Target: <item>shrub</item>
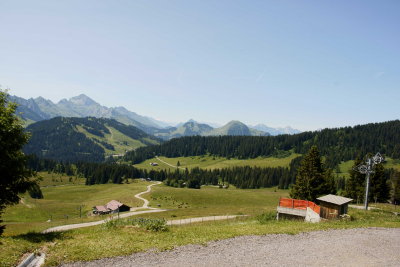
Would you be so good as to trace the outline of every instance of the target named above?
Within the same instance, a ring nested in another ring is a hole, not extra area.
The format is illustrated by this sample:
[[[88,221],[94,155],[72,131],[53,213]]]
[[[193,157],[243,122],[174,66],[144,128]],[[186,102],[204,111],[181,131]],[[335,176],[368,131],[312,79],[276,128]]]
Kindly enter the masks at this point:
[[[144,228],[149,231],[158,232],[163,232],[168,230],[168,228],[166,224],[166,220],[164,219],[157,219],[137,218],[133,218],[135,219],[130,219],[129,222],[132,225],[136,225],[140,227]]]
[[[277,220],[276,219],[276,212],[274,211],[269,211],[271,212],[267,212],[259,215],[255,218],[262,224],[265,224],[269,222]]]

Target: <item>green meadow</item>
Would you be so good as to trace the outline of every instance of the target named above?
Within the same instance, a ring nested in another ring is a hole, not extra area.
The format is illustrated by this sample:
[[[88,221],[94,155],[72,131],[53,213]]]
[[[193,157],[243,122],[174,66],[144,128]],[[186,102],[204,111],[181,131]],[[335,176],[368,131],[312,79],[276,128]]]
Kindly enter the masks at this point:
[[[40,187],[45,198],[41,199],[33,199],[26,193],[21,196],[20,204],[7,207],[4,214],[2,215],[2,219],[7,226],[5,235],[11,235],[24,233],[31,230],[40,231],[54,226],[68,224],[104,219],[100,216],[88,216],[93,206],[99,205],[103,205],[114,199],[133,207],[137,207],[143,205],[142,201],[134,197],[135,194],[146,190],[147,185],[152,183],[135,180],[131,180],[129,184],[108,184],[88,186],[80,184],[68,184],[62,181],[63,185],[52,184],[51,173],[42,181],[47,187]],[[80,182],[83,178],[75,178]],[[67,180],[64,176],[63,180]]]
[[[46,265],[58,265],[64,262],[95,259],[129,254],[150,249],[164,250],[187,244],[204,244],[212,240],[217,240],[242,235],[283,233],[294,234],[307,231],[361,227],[400,227],[400,217],[393,214],[400,211],[397,207],[386,204],[374,204],[379,210],[366,211],[349,208],[350,220],[336,220],[313,224],[296,221],[274,221],[276,207],[280,197],[288,197],[289,191],[275,188],[251,189],[237,189],[231,185],[226,190],[213,186],[202,186],[201,189],[175,188],[162,185],[154,186],[151,192],[142,196],[150,201],[150,206],[168,210],[164,212],[139,215],[144,218],[160,218],[171,220],[208,216],[235,215],[249,215],[231,220],[199,223],[179,226],[169,226],[167,232],[152,232],[139,227],[124,225],[112,228],[108,228],[102,225],[56,233],[41,234],[40,232],[48,228],[60,225],[93,221],[107,218],[107,216],[88,216],[93,206],[105,204],[113,198],[133,207],[141,206],[143,201],[133,198],[135,194],[144,191],[151,182],[132,180],[125,184],[84,185],[85,179],[80,177],[70,177],[58,174],[42,172],[40,184],[45,198],[34,200],[27,194],[22,195],[22,203],[8,207],[2,217],[7,227],[4,234],[0,239],[0,266],[15,266],[24,254],[29,252],[42,251],[46,253]],[[291,160],[300,155],[293,154],[288,158],[260,158],[243,160],[206,156],[171,158],[159,157],[164,161],[175,166],[179,160],[181,168],[192,168],[197,167],[210,169],[234,166],[288,167]],[[135,166],[148,169],[175,169],[153,158]],[[341,173],[346,176],[354,161],[346,161],[339,166]],[[399,169],[400,163],[388,157],[385,167]],[[260,214],[266,214],[266,220],[258,220]],[[149,162],[157,162],[159,166],[151,167]],[[80,215],[80,206],[82,210],[82,219]]]
[[[314,224],[296,221],[275,221],[275,211],[279,198],[289,195],[287,190],[277,190],[273,188],[253,190],[245,190],[232,187],[221,189],[210,186],[205,186],[200,189],[176,188],[167,187],[163,185],[153,186],[153,191],[143,196],[150,200],[151,206],[167,209],[166,212],[139,215],[140,217],[174,219],[220,215],[250,215],[230,220],[205,222],[179,226],[170,226],[166,232],[152,232],[139,227],[124,225],[113,227],[102,225],[56,233],[42,234],[38,231],[47,228],[43,223],[36,229],[28,222],[34,220],[41,221],[47,219],[47,215],[40,215],[39,209],[50,209],[45,205],[40,205],[33,200],[26,196],[26,203],[37,205],[30,208],[26,207],[22,204],[9,208],[4,215],[6,219],[7,228],[4,236],[0,238],[0,258],[4,266],[14,266],[23,254],[28,252],[43,251],[47,254],[46,265],[58,265],[62,263],[83,260],[93,260],[98,258],[125,255],[150,249],[165,250],[187,244],[205,244],[209,241],[223,239],[243,235],[253,235],[284,233],[293,234],[307,231],[361,227],[400,227],[400,217],[393,214],[395,208],[386,204],[377,204],[381,210],[366,211],[354,209],[349,209],[352,220],[335,220]],[[84,201],[89,206],[107,199],[104,195],[114,198],[125,195],[125,201],[135,205],[134,194],[145,190],[146,182],[133,182],[129,184],[118,185],[114,187],[110,184],[89,186],[75,185],[60,187],[50,187],[43,191],[49,203],[67,203],[65,208],[76,213],[76,205]],[[30,209],[36,210],[36,217],[25,217],[21,215]],[[15,229],[9,220],[19,221],[21,225],[25,224],[25,228]],[[260,214],[267,214],[263,220],[258,219]],[[52,211],[56,213],[56,209],[55,204]]]
[[[274,167],[289,167],[291,160],[301,155],[293,153],[289,156],[284,158],[268,157],[260,157],[252,159],[235,159],[233,158],[229,159],[222,157],[216,157],[208,155],[201,156],[183,157],[171,158],[160,156],[159,159],[174,166],[177,166],[178,162],[181,168],[187,168],[189,169],[197,167],[207,169],[216,169],[233,167],[240,166]],[[176,167],[172,167],[160,161],[156,158],[152,158],[134,166],[138,168],[150,170],[158,170],[167,169],[172,170],[176,169]],[[159,166],[151,166],[150,162],[151,163],[157,163]]]
[[[354,163],[354,160],[350,160],[348,161],[342,162],[338,167],[340,172],[338,174],[339,176],[343,176],[347,178],[349,177],[349,172],[352,168]],[[386,156],[385,160],[384,164],[383,162],[384,168],[388,169],[392,168],[397,170],[400,171],[400,160],[394,159],[387,157]]]

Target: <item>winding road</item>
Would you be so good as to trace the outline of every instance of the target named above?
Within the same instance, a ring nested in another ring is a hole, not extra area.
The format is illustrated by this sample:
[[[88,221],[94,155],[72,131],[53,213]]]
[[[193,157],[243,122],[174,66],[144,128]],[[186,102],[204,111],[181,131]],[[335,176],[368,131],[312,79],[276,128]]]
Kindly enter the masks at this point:
[[[143,203],[142,207],[136,208],[133,209],[135,210],[143,208],[154,209],[158,209],[156,208],[152,208],[147,205],[149,205],[149,201],[148,200],[141,197],[141,195],[148,193],[151,191],[151,187],[155,185],[161,184],[161,182],[157,182],[157,183],[149,185],[148,187],[147,185],[147,190],[143,192],[136,194],[135,197],[136,198],[141,200],[144,201],[144,205]],[[131,210],[133,210],[132,208]]]

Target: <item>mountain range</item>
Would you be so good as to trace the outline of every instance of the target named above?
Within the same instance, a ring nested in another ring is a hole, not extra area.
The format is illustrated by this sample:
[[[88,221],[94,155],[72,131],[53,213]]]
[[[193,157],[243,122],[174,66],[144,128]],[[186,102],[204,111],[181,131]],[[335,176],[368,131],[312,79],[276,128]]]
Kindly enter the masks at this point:
[[[185,136],[200,135],[204,136],[221,135],[247,135],[260,136],[286,134],[293,134],[301,132],[290,127],[282,128],[274,128],[261,124],[250,127],[239,121],[232,121],[221,127],[215,128],[207,124],[201,123],[191,120],[185,123],[179,123],[176,127],[172,127],[166,123],[149,117],[140,115],[123,107],[106,107],[96,102],[86,95],[82,94],[68,99],[63,99],[56,103],[41,97],[26,99],[16,96],[10,96],[10,100],[19,104],[17,111],[25,122],[28,125],[38,121],[47,120],[56,117],[85,117],[110,118],[125,124],[134,126],[147,133],[165,140]]]

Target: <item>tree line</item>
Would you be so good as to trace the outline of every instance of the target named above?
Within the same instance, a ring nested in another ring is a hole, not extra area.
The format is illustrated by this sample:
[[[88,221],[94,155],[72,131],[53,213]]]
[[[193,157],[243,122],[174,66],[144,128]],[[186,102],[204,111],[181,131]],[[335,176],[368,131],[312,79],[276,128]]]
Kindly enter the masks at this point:
[[[111,183],[123,183],[129,178],[149,178],[159,181],[166,181],[167,185],[179,187],[186,187],[198,188],[193,185],[216,185],[220,183],[225,183],[234,185],[239,188],[256,188],[277,186],[283,189],[287,189],[294,180],[293,176],[295,165],[298,160],[293,160],[290,168],[277,167],[273,168],[264,168],[247,166],[210,170],[197,168],[181,170],[177,169],[173,171],[169,170],[151,170],[139,169],[129,165],[123,164],[119,164],[115,162],[95,163],[82,162],[76,163],[68,163],[45,159],[40,158],[34,155],[30,155],[28,162],[28,167],[36,171],[48,171],[85,177],[87,185]]]
[[[279,156],[284,151],[292,150],[297,153],[304,154],[314,145],[318,147],[320,151],[326,158],[325,165],[330,168],[333,168],[343,161],[351,160],[363,156],[371,151],[380,152],[392,158],[400,159],[400,121],[396,120],[380,123],[373,123],[351,127],[336,128],[290,135],[266,136],[210,136],[206,137],[198,136],[192,136],[177,138],[161,144],[140,148],[126,154],[125,160],[130,161],[135,164],[158,155],[169,157],[179,157],[196,156],[208,154],[221,157],[245,159],[246,158],[255,158],[261,156]]]
[[[320,196],[328,194],[336,194],[338,190],[338,185],[332,174],[332,170],[328,168],[324,165],[317,146],[312,146],[302,159],[300,165],[297,169],[296,181],[291,188],[290,195],[293,198],[314,201]],[[381,163],[375,166],[374,171],[370,178],[370,189],[368,197],[369,201],[381,202],[385,203],[390,199],[393,204],[399,203],[400,199],[400,173],[393,169],[385,170],[383,164]],[[345,185],[342,192],[343,195],[353,199],[356,202],[363,202],[365,197],[366,178],[365,174],[355,171],[355,167],[360,165],[363,161],[357,158],[350,172],[350,177],[345,181]]]

